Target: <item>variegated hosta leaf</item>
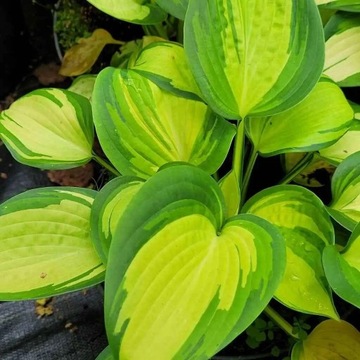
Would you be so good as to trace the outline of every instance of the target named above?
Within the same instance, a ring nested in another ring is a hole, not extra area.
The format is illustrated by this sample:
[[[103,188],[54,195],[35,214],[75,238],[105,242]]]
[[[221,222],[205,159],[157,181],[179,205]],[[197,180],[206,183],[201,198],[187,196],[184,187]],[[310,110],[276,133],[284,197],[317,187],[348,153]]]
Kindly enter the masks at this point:
[[[360,1],[358,0],[315,0],[316,4],[319,6],[323,6],[330,9],[343,10],[345,11],[360,12]]]
[[[172,15],[180,19],[184,20],[186,11],[187,9],[189,0],[156,0],[156,3],[161,7],[167,12]]]
[[[184,97],[196,100],[200,100],[202,95],[196,83],[187,61],[183,47],[179,44],[170,42],[157,42],[152,43],[142,50],[132,69],[136,71],[151,80],[163,89]]]
[[[123,20],[127,22],[144,25],[151,24],[156,24],[161,22],[166,19],[167,13],[163,10],[152,0],[121,0],[121,3],[117,0],[86,0],[91,4],[103,12],[118,19]]]
[[[301,101],[314,87],[322,72],[324,60],[324,50],[323,29],[318,10],[313,0],[284,1],[280,0],[273,1],[261,0],[257,1],[239,0],[232,1],[222,0],[199,0],[190,2],[185,18],[185,30],[184,44],[191,68],[205,99],[214,110],[226,118],[235,119],[243,118],[248,115],[270,115],[286,110]]]
[[[239,215],[224,222],[224,199],[217,183],[207,174],[197,167],[182,164],[166,166],[148,180],[135,195],[120,219],[110,248],[106,279],[105,301],[106,324],[109,341],[116,359],[207,359],[226,345],[247,327],[260,313],[271,298],[281,278],[284,266],[285,254],[283,239],[275,228],[263,219],[250,215]]]
[[[338,165],[350,155],[360,151],[360,121],[356,121],[350,128],[337,142],[330,146],[322,149],[321,148],[319,152],[321,157],[333,164]]]
[[[345,321],[325,320],[318,325],[304,341],[296,343],[292,351],[291,358],[293,360],[311,360],[315,359],[334,360],[354,360],[359,359],[360,347],[360,332],[352,325]]]
[[[325,50],[325,59],[324,74],[328,76],[338,83],[341,86],[360,86],[360,14],[354,14],[341,12],[332,16],[331,18],[325,27],[325,35],[326,39]]]
[[[356,152],[360,151],[360,105],[354,103],[350,103],[353,108],[355,113],[354,120],[349,129],[336,143],[320,150],[319,152],[322,157],[332,163],[338,165],[345,159],[352,154]]]
[[[335,245],[326,247],[323,254],[323,260],[325,273],[330,285],[336,294],[348,302],[360,308],[360,224],[358,224],[352,234],[347,245],[341,253],[338,252]]]
[[[322,264],[322,252],[324,247],[334,243],[334,229],[324,206],[320,200],[310,191],[302,187],[291,185],[282,185],[266,189],[253,196],[244,206],[242,211],[262,217],[278,227],[283,235],[286,242],[287,252],[286,268],[284,277],[274,295],[278,300],[294,310],[313,314],[317,314],[333,318],[338,318],[333,304],[330,290],[326,281]]]
[[[93,130],[91,107],[87,99],[70,91],[59,89],[40,89],[29,93],[14,102],[9,109],[0,113],[0,136],[4,143],[17,161],[30,166],[49,169],[63,169],[80,166],[86,163],[92,158]]]
[[[96,192],[88,189],[63,187],[35,189],[27,191],[7,201],[0,205],[0,300],[17,300],[47,297],[85,288],[96,284],[104,280],[104,267],[94,248],[90,236],[90,209]]]
[[[245,125],[246,131],[256,149],[263,155],[269,156],[281,153],[290,152],[295,152],[314,151],[323,148],[339,139],[349,128],[352,122],[354,115],[353,109],[349,104],[340,88],[330,80],[323,78],[315,87],[306,99],[291,109],[276,115],[267,117],[251,118],[245,119]]]
[[[68,90],[83,96],[87,98],[90,102],[91,101],[93,89],[97,75],[91,75],[83,75],[76,78],[68,89]]]
[[[352,231],[360,221],[360,152],[353,154],[344,160],[337,168],[332,179],[332,194],[333,198],[328,210],[331,216],[343,226]]]
[[[211,174],[217,171],[227,155],[231,142],[236,130],[231,124],[211,111],[206,105],[201,102],[179,97],[161,89],[150,80],[131,70],[107,68],[99,74],[95,86],[93,97],[93,103],[94,121],[99,139],[103,149],[109,159],[120,173],[124,175],[133,175],[146,178],[156,173],[159,167],[169,162],[178,161],[188,162],[200,167]]]
[[[118,220],[133,197],[141,187],[143,183],[142,179],[128,176],[123,177],[117,177],[106,184],[97,195],[93,204],[91,214],[91,234],[96,249],[104,264],[107,263],[109,249],[113,235],[117,225]]]

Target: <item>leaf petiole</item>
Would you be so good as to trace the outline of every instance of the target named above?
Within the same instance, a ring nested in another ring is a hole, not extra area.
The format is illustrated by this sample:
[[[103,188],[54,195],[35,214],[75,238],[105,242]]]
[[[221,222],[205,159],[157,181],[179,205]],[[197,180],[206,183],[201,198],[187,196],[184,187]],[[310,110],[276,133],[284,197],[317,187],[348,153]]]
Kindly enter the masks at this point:
[[[273,321],[283,330],[289,335],[294,338],[300,341],[300,337],[295,333],[294,328],[291,324],[286,321],[283,317],[270,306],[269,305],[264,309],[264,313]]]
[[[314,152],[309,152],[311,153],[308,153],[291,169],[289,173],[285,175],[285,177],[278,183],[282,185],[290,183],[293,179],[305,169],[311,162],[314,156]]]
[[[256,148],[254,147],[252,147],[251,151],[246,170],[243,180],[242,187],[242,200],[244,200],[246,199],[246,195],[248,188],[252,171],[254,167],[256,160],[258,156],[258,152]]]
[[[120,176],[121,175],[114,167],[97,155],[93,153],[93,159],[99,164],[114,175],[116,176]]]
[[[241,191],[241,186],[243,174],[243,169],[244,151],[245,135],[244,122],[243,120],[239,120],[237,128],[237,133],[236,133],[234,149],[233,154],[232,168],[239,183],[240,189],[240,193]]]

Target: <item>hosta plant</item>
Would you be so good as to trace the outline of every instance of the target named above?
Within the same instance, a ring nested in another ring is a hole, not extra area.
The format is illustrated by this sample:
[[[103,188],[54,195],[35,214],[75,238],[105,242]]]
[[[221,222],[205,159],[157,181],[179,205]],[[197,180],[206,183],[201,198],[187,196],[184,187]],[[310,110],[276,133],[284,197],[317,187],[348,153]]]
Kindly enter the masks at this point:
[[[360,1],[330,0],[253,0],[189,0],[123,1],[91,0],[92,4],[112,16],[159,31],[164,20],[171,17],[178,25],[178,41],[150,37],[128,47],[131,51],[98,74],[79,77],[68,90],[51,88],[36,90],[19,99],[0,115],[0,137],[18,162],[44,169],[68,169],[96,160],[109,171],[111,180],[99,190],[59,187],[37,189],[24,192],[0,205],[0,300],[20,300],[54,296],[105,282],[104,307],[108,346],[97,358],[129,360],[150,359],[210,359],[250,326],[263,312],[297,340],[291,355],[293,359],[309,359],[321,353],[322,358],[353,359],[346,351],[351,347],[358,354],[360,335],[354,327],[343,320],[333,301],[333,292],[348,306],[360,307],[360,157],[359,106],[347,100],[342,87],[360,86]],[[285,171],[280,182],[248,195],[256,176],[253,170],[259,158],[282,158]],[[295,313],[310,314],[318,325],[308,337],[301,336],[269,303],[272,299]],[[318,165],[332,167],[331,201],[324,204],[307,181],[309,169],[318,169]],[[102,154],[93,150],[94,133],[100,143]]]

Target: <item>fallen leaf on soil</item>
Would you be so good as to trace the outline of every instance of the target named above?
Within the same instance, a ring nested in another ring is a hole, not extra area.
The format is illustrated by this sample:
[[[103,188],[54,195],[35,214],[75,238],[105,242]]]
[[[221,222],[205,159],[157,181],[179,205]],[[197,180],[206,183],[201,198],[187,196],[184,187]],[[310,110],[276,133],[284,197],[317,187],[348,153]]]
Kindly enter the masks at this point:
[[[51,182],[53,182],[63,186],[71,186],[84,187],[88,186],[90,182],[94,175],[94,168],[92,163],[87,164],[76,168],[65,170],[51,170],[46,173]]]
[[[38,316],[38,318],[44,317],[45,316],[49,316],[53,314],[54,310],[53,306],[51,303],[53,299],[54,298],[45,298],[43,299],[39,299],[35,301],[35,312]]]
[[[116,40],[112,37],[110,33],[103,29],[96,29],[89,38],[81,38],[76,45],[67,50],[64,56],[62,64],[58,74],[66,76],[77,76],[85,73],[93,66],[106,44],[117,44],[122,45],[124,42]]]
[[[53,62],[46,64],[42,64],[36,68],[33,72],[33,73],[41,84],[45,86],[52,84],[63,82],[65,79],[65,77],[59,74],[59,72],[60,66],[54,62]]]

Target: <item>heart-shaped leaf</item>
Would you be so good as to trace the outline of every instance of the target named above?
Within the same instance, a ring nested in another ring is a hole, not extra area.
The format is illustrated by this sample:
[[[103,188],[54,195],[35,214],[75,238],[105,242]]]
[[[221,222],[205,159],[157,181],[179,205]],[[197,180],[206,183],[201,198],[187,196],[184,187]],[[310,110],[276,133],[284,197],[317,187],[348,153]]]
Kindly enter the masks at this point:
[[[90,209],[96,192],[88,189],[63,187],[59,188],[46,188],[30,190],[18,195],[0,205],[0,300],[9,300],[30,299],[57,295],[91,286],[103,281],[105,270],[100,259],[96,253],[90,238]]]
[[[322,202],[310,191],[302,187],[293,185],[284,185],[268,188],[258,193],[245,204],[242,211],[262,217],[278,227],[283,235],[286,242],[287,256],[285,274],[275,294],[276,298],[287,306],[297,311],[326,316],[333,318],[338,318],[333,304],[330,290],[325,278],[322,262],[322,252],[325,246],[334,243],[334,230],[330,219]]]
[[[99,139],[103,149],[107,156],[119,172],[124,175],[133,175],[146,178],[154,174],[162,165],[174,161],[190,162],[211,174],[215,173],[225,159],[236,131],[234,126],[211,111],[204,103],[177,96],[163,90],[145,77],[131,70],[107,68],[98,75],[93,95],[93,103],[94,121]]]
[[[332,16],[325,27],[325,35],[326,39],[325,50],[325,57],[324,74],[328,76],[335,81],[341,86],[360,86],[360,64],[359,60],[360,56],[360,14],[355,14],[340,12]],[[360,11],[360,3],[358,6]]]
[[[360,1],[358,0],[315,0],[316,4],[321,7],[324,7],[330,9],[343,10],[345,11],[360,12]]]
[[[186,11],[187,9],[189,0],[156,0],[156,3],[161,7],[167,12],[175,17],[180,18],[178,19],[184,20]]]
[[[150,24],[156,24],[161,22],[165,20],[168,14],[163,10],[152,0],[122,0],[120,4],[118,0],[86,0],[91,4],[103,12],[118,19],[137,24],[145,25]]]
[[[322,359],[327,360],[346,360],[357,359],[360,351],[360,332],[352,325],[345,321],[325,320],[318,325],[305,340],[296,344],[292,350],[291,359],[296,360]]]
[[[184,37],[184,46],[194,75],[204,97],[208,103],[216,112],[229,119],[244,118],[249,115],[271,115],[286,110],[304,99],[317,82],[323,69],[324,59],[324,44],[322,23],[315,3],[311,0],[285,1],[281,0],[273,1],[259,1],[237,0],[233,1],[223,0],[199,0],[190,2],[185,18]]]
[[[359,258],[360,250],[360,225],[357,225],[353,232],[345,249],[339,253],[335,245],[326,247],[324,251],[323,258],[325,273],[330,285],[336,294],[348,302],[360,308],[360,256]]]
[[[239,215],[224,222],[224,199],[217,183],[207,174],[200,169],[189,165],[182,164],[165,167],[147,181],[135,195],[120,219],[110,247],[106,281],[105,300],[106,326],[110,345],[117,359],[208,359],[238,335],[259,315],[271,298],[281,278],[284,267],[285,251],[282,238],[277,230],[266,221],[252,215]]]
[[[9,109],[0,113],[0,135],[6,146],[18,162],[35,167],[50,169],[65,169],[79,166],[88,162],[92,157],[92,148],[94,135],[90,102],[86,98],[66,90],[49,88],[36,90],[22,97],[14,102]]]
[[[292,152],[314,151],[323,148],[339,139],[349,128],[352,123],[354,115],[353,109],[349,104],[340,88],[334,83],[327,79],[322,79],[315,87],[306,99],[291,109],[276,115],[267,117],[251,118],[246,118],[245,123],[246,131],[256,149],[263,155],[269,156],[281,153]]]
[[[104,264],[107,263],[109,249],[114,232],[116,228],[118,219],[119,219],[134,195],[140,189],[143,182],[141,179],[133,177],[128,176],[124,177],[117,177],[106,184],[97,195],[93,204],[91,214],[91,234],[96,249]]]
[[[132,69],[136,71],[151,80],[161,88],[168,91],[181,96],[196,100],[200,100],[202,95],[196,83],[187,61],[183,47],[179,44],[165,41],[153,43],[144,48],[139,55]]]
[[[352,231],[360,221],[360,152],[356,152],[345,159],[337,168],[332,179],[332,194],[333,198],[328,210],[331,216],[343,226]]]
[[[77,76],[85,73],[90,70],[95,63],[103,49],[108,44],[123,44],[123,42],[114,39],[109,32],[103,29],[96,29],[89,38],[81,38],[76,45],[67,50],[64,56],[59,73],[64,76]]]

